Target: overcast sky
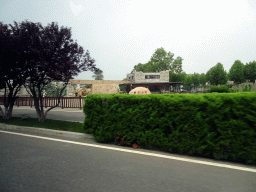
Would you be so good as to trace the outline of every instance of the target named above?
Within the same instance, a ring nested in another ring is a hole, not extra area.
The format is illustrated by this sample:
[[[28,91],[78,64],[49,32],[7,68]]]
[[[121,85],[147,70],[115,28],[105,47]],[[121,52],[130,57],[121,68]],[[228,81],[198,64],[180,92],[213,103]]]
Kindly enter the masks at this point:
[[[70,28],[72,34],[71,38],[84,48],[84,50],[89,50],[91,57],[95,59],[95,63],[97,67],[103,70],[104,80],[123,80],[126,76],[133,69],[134,65],[147,63],[156,49],[162,47],[168,52],[174,53],[175,60],[179,56],[183,58],[183,63],[182,68],[187,74],[198,73],[205,73],[219,62],[223,64],[224,70],[229,71],[235,60],[240,60],[245,64],[256,59],[256,0],[156,0],[152,1],[148,0],[70,0],[26,0],[22,1],[14,0],[0,0],[0,20],[6,24],[10,24],[14,25],[14,21],[21,22],[27,20],[33,22],[41,22],[43,26],[47,26],[49,23],[58,22],[59,27],[63,26]],[[75,79],[88,80],[94,80],[92,71],[86,71],[78,75]]]

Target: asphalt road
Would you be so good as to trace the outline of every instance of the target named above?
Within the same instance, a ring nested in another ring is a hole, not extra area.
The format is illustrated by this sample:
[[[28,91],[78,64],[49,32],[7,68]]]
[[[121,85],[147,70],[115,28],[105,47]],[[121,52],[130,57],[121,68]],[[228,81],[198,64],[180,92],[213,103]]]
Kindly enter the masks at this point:
[[[0,191],[9,192],[14,192],[19,191],[26,192],[57,191],[92,192],[119,191],[158,192],[165,191],[181,192],[255,192],[256,186],[256,169],[252,171],[239,170],[231,168],[218,167],[217,164],[209,165],[175,159],[177,156],[163,152],[141,149],[136,150],[131,148],[106,144],[100,144],[92,140],[66,140],[62,138],[39,135],[39,138],[32,134],[26,135],[21,133],[13,132],[0,131]]]
[[[68,108],[64,109],[58,108],[54,108],[56,109],[50,110],[47,114],[46,119],[52,119],[57,120],[70,121],[79,122],[83,123],[85,118],[85,113],[84,115],[83,111],[78,108]],[[12,113],[13,117],[20,117],[25,114],[29,115],[32,118],[37,118],[36,110],[33,106],[32,108],[24,106],[20,107],[14,106],[13,111]],[[46,108],[46,110],[44,108],[44,112],[49,109],[50,108]],[[1,106],[3,110],[4,110],[4,107]]]
[[[118,191],[131,191],[148,192],[152,191],[195,192],[256,192],[256,166],[249,166],[241,164],[183,155],[178,155],[155,150],[141,149],[134,149],[128,146],[118,146],[112,143],[110,144],[100,143],[92,139],[63,139],[63,137],[12,131],[4,131],[0,130],[0,191],[8,192],[25,191],[23,192],[52,191],[73,191],[77,192],[82,191],[109,191],[113,192]],[[56,109],[49,112],[47,118],[76,121],[83,121],[85,116],[81,110],[77,109],[71,111]],[[16,106],[13,111],[13,116],[19,116],[22,114],[27,114],[36,117],[35,109],[25,108],[16,109]]]

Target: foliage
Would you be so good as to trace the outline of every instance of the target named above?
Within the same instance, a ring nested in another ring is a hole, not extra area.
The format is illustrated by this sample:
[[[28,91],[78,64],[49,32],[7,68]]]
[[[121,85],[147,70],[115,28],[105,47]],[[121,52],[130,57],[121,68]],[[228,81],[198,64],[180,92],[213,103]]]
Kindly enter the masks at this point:
[[[94,71],[94,75],[92,77],[96,79],[94,80],[103,80],[104,76],[102,75],[103,71]]]
[[[224,85],[220,86],[213,86],[210,88],[210,92],[226,93],[229,93],[230,92],[230,88],[229,90],[228,86]]]
[[[133,73],[136,69],[136,71],[149,72],[159,72],[167,70],[169,70],[173,71],[177,74],[178,74],[182,72],[182,59],[181,57],[177,57],[174,61],[174,58],[173,60],[174,54],[170,52],[167,53],[164,49],[165,48],[158,48],[152,56],[149,62],[145,64],[138,63],[140,64],[136,65],[135,65],[133,70],[132,71]]]
[[[234,81],[234,83],[239,83],[237,84],[244,83],[246,81],[245,76],[244,70],[245,68],[244,64],[239,60],[236,60],[229,71],[229,79],[232,81]],[[250,73],[248,74],[248,70],[245,72],[249,75]],[[249,67],[246,69],[250,69],[250,67],[246,66]]]
[[[175,72],[171,71],[169,71],[169,82],[183,82],[186,76],[186,73],[184,72],[177,74]]]
[[[91,88],[91,85],[89,84],[85,86],[85,89]]]
[[[244,74],[245,78],[249,80],[251,82],[255,83],[256,77],[256,61],[252,61],[254,62],[245,63],[247,64],[244,66]]]
[[[30,72],[27,70],[28,68],[25,55],[28,53],[27,49],[29,41],[29,36],[33,36],[33,34],[37,32],[35,29],[37,24],[32,25],[27,33],[31,33],[28,35],[23,35],[26,34],[24,27],[15,31],[13,26],[10,25],[12,29],[9,28],[9,26],[0,21],[0,83],[0,89],[5,88],[4,100],[5,114],[0,106],[0,111],[2,115],[5,119],[10,119],[12,116],[12,111],[14,102],[16,98],[17,93],[19,92],[21,87],[25,82]],[[7,96],[7,88],[10,90]],[[31,54],[31,59],[35,58]],[[14,24],[17,26],[17,23]]]
[[[24,66],[19,72],[28,73],[22,77],[26,80],[24,85],[28,92],[33,96],[36,110],[40,122],[43,121],[50,110],[58,106],[61,96],[69,81],[80,72],[89,70],[94,71],[98,71],[94,64],[95,60],[91,59],[88,50],[85,55],[82,47],[78,47],[77,43],[73,43],[71,36],[71,30],[63,27],[59,30],[58,25],[54,23],[54,22],[46,27],[42,27],[41,23],[34,24],[34,23],[26,21],[18,25],[15,21],[15,27],[11,26],[13,34],[7,36],[13,48],[18,47],[15,52],[8,48],[7,54],[11,54],[14,52],[14,58],[17,57],[12,63],[18,63],[19,67]],[[58,104],[50,108],[44,114],[43,107],[42,92],[45,86],[52,82],[52,81],[65,82],[58,96]],[[2,61],[12,61],[5,58]],[[4,76],[10,74],[10,72],[2,75]],[[14,70],[19,69],[15,65]],[[12,78],[9,76],[6,82]]]
[[[202,73],[199,78],[199,82],[203,87],[206,83],[206,75],[203,73]]]
[[[218,63],[208,71],[206,75],[206,80],[210,82],[211,85],[218,85],[218,84],[222,85],[226,84],[228,79],[227,74],[224,70],[223,65],[220,63]]]
[[[42,92],[43,92],[43,96],[46,97],[58,97],[59,95],[62,96],[66,96],[67,92],[66,86],[63,92],[61,93],[63,94],[60,94],[63,87],[64,86],[66,85],[61,85],[64,83],[59,82],[52,82],[47,85],[45,87]],[[39,94],[37,87],[36,90],[37,94]],[[56,83],[56,85],[54,84]]]
[[[198,73],[194,73],[192,76],[192,83],[194,88],[199,86],[200,84],[200,75]]]
[[[187,75],[183,83],[185,89],[189,91],[190,91],[193,83],[192,80],[192,75]]]
[[[159,72],[167,70],[170,70],[170,78],[169,76],[170,82],[173,82],[182,81],[182,79],[185,79],[185,73],[181,74],[182,70],[182,60],[184,60],[180,57],[177,57],[174,61],[174,58],[173,60],[174,54],[170,52],[167,53],[164,49],[165,48],[159,48],[157,49],[156,49],[154,54],[152,55],[150,60],[145,64],[143,64],[139,63],[139,64],[134,66],[134,69],[130,72],[133,73],[134,73],[135,69],[137,71],[145,72],[143,73],[150,72]]]
[[[119,84],[118,87],[119,85],[119,90],[123,92],[126,92],[127,86],[128,85],[123,85]],[[127,78],[124,78],[123,81],[127,81]]]

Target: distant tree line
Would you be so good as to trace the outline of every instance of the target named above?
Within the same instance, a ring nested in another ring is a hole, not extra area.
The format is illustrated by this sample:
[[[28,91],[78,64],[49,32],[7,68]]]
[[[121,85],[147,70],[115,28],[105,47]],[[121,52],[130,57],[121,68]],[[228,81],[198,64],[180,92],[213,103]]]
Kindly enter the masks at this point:
[[[199,88],[197,87],[205,88],[207,81],[211,85],[227,85],[227,81],[234,81],[234,84],[240,84],[246,82],[247,79],[251,82],[255,82],[256,78],[256,61],[249,62],[244,65],[240,60],[236,60],[232,66],[228,73],[224,70],[223,66],[219,61],[215,66],[208,70],[206,74],[202,73],[202,74],[197,73],[191,74],[186,74],[182,69],[182,63],[183,59],[181,57],[177,57],[174,61],[174,54],[169,52],[168,53],[162,48],[157,48],[148,63],[135,65],[131,73],[134,73],[135,70],[140,71],[145,73],[148,72],[158,72],[168,70],[170,70],[169,75],[169,82],[182,82],[182,84],[185,89],[190,91],[193,88]],[[125,89],[123,85],[120,90]],[[126,78],[122,80],[127,80]]]

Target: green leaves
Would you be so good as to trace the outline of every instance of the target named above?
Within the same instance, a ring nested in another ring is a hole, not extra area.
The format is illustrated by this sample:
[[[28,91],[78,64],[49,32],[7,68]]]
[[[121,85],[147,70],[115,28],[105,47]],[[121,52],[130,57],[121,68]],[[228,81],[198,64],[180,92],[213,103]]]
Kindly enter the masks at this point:
[[[165,48],[157,48],[155,52],[151,57],[151,58],[146,64],[142,64],[140,63],[137,65],[135,65],[133,70],[145,72],[159,72],[167,70],[171,70],[175,72],[176,73],[181,73],[182,69],[182,59],[181,57],[177,57],[177,59],[173,60],[174,54],[170,52],[167,53],[164,49]]]
[[[67,89],[65,88],[61,96],[60,93],[62,88],[63,90],[63,87],[60,82],[59,84],[56,82],[52,82],[50,83],[44,87],[43,92],[45,95],[45,97],[53,97],[66,96],[67,91],[66,91]],[[37,92],[38,94],[38,89]]]
[[[234,80],[234,83],[241,84],[239,83],[244,83],[246,81],[244,71],[245,67],[243,63],[239,60],[236,60],[232,66],[229,72],[229,74],[230,80],[231,78],[233,82]]]
[[[104,76],[102,75],[103,71],[99,70],[100,71],[94,71],[94,75],[92,77],[96,79],[94,80],[103,80]]]
[[[245,63],[247,64],[244,66],[244,74],[245,78],[249,80],[250,82],[255,83],[256,77],[256,61],[252,61],[254,62]]]
[[[221,85],[226,84],[228,79],[227,74],[224,70],[223,65],[220,63],[218,63],[208,71],[206,75],[206,80],[209,81],[211,85],[216,85],[220,84]]]

